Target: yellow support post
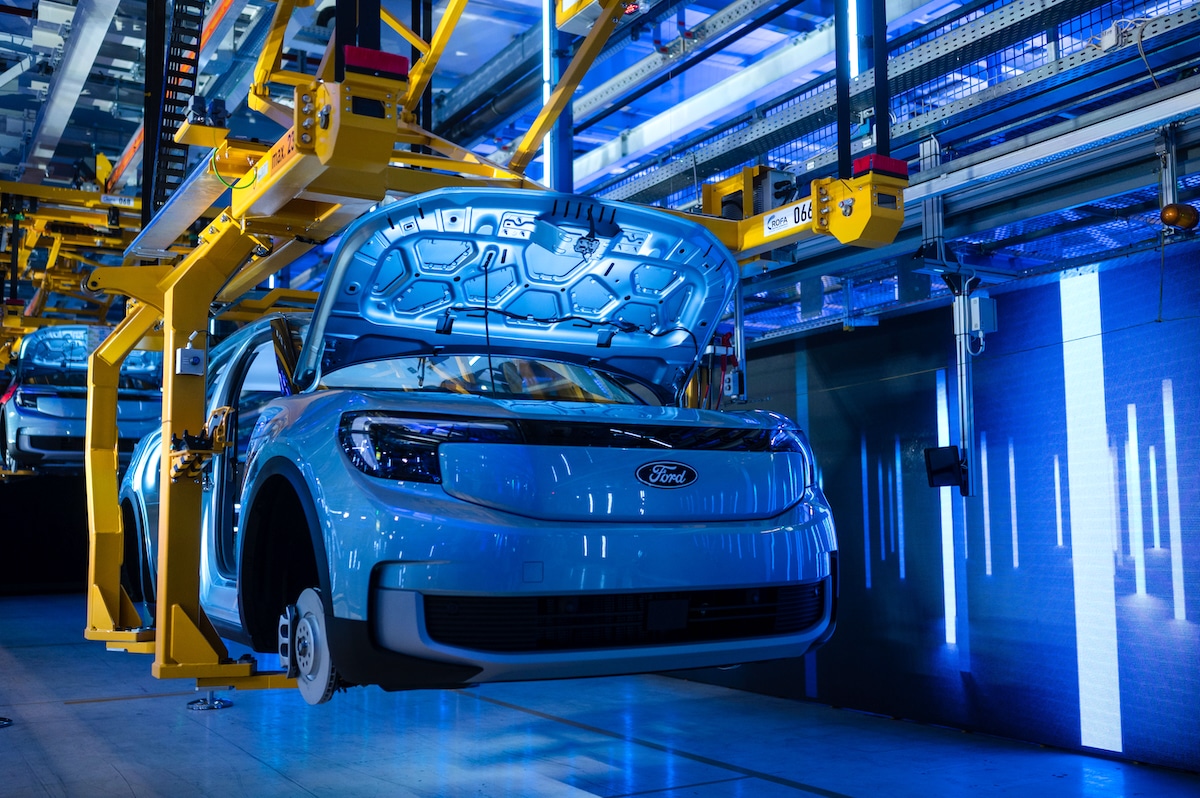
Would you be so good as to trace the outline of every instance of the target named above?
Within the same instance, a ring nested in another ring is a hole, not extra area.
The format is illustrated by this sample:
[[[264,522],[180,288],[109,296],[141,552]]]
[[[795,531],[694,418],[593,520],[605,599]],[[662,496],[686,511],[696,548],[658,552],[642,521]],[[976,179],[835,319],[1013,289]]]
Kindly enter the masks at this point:
[[[294,9],[298,4],[295,0],[275,0],[276,4],[269,31],[253,73],[252,84],[247,99],[249,107],[263,114],[285,128],[290,126],[292,114],[290,109],[271,99],[269,85],[271,81],[290,82],[284,79],[286,73],[281,68],[283,47],[286,30]],[[311,80],[311,76],[304,76],[305,83]],[[308,1],[298,5],[309,5]],[[290,73],[293,78],[297,73]]]
[[[121,365],[125,357],[152,328],[159,318],[157,307],[143,303],[111,333],[89,358],[85,455],[85,477],[89,497],[94,497],[89,503],[89,581],[86,639],[104,640],[109,648],[145,653],[152,652],[153,630],[143,628],[140,617],[121,584],[120,570],[124,557],[124,531],[118,501],[117,401]],[[152,289],[140,292],[152,296]]]
[[[108,641],[110,647],[151,652],[151,647],[132,645],[153,640],[153,630],[137,630],[129,614],[133,609],[120,584],[120,567],[123,556],[123,533],[116,479],[116,402],[120,367],[124,359],[151,330],[161,316],[162,294],[157,285],[170,267],[100,268],[90,276],[87,286],[91,290],[126,294],[137,299],[137,307],[101,344],[89,359],[85,449],[85,477],[88,488],[90,541],[88,626],[84,637]]]
[[[251,237],[242,234],[239,224],[226,212],[211,223],[201,235],[202,243],[159,283],[163,293],[164,376],[163,383],[163,453],[160,476],[159,548],[155,658],[151,673],[158,678],[185,677],[251,677],[254,663],[230,663],[227,650],[199,605],[202,486],[197,480],[172,481],[169,455],[172,436],[182,432],[201,434],[205,420],[205,374],[178,374],[175,365],[175,351],[189,347],[206,350],[209,305],[223,284],[259,244]]]
[[[623,6],[624,0],[605,0],[600,16],[587,35],[546,103],[517,148],[509,164],[511,170],[522,174],[533,159],[545,138],[580,84],[586,71],[598,55],[622,16],[618,9]]]

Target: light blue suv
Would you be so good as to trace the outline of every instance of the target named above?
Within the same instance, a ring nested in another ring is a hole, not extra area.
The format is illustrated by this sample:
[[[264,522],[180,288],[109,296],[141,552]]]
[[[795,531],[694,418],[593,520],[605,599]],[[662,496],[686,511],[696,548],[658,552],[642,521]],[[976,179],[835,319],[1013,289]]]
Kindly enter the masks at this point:
[[[814,459],[802,432],[783,416],[761,411],[718,412],[680,407],[686,386],[730,299],[739,271],[729,252],[700,225],[656,210],[583,197],[523,190],[453,188],[384,205],[360,219],[343,235],[312,318],[275,316],[245,326],[211,353],[209,407],[229,406],[229,450],[216,457],[206,480],[201,605],[222,634],[262,652],[278,652],[311,704],[327,700],[339,686],[376,684],[386,689],[459,686],[488,681],[591,676],[722,665],[801,655],[831,635],[836,604],[836,540],[830,510],[815,480]],[[147,600],[153,596],[160,444],[156,434],[143,442],[121,490],[127,530],[136,531],[130,585]]]

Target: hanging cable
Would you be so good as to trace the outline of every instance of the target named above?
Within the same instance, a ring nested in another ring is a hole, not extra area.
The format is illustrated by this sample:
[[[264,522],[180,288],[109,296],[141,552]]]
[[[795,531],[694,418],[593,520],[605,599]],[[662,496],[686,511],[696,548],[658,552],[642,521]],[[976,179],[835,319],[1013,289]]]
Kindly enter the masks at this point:
[[[215,148],[210,157],[210,165],[213,173],[221,183],[223,185],[231,189],[244,189],[252,187],[256,183],[257,177],[257,170],[252,170],[252,177],[250,183],[244,186],[240,186],[233,183],[226,181],[219,172],[216,161],[217,151]]]

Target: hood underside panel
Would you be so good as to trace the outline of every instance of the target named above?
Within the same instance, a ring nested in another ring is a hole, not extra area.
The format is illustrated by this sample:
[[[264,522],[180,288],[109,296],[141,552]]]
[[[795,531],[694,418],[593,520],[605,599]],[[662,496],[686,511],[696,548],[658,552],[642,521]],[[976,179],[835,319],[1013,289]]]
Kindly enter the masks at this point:
[[[485,351],[546,357],[595,366],[675,391],[686,378],[729,302],[737,277],[737,267],[729,252],[701,225],[657,210],[565,194],[511,189],[444,189],[380,207],[351,225],[335,254],[300,365],[301,381],[359,362],[403,355]]]

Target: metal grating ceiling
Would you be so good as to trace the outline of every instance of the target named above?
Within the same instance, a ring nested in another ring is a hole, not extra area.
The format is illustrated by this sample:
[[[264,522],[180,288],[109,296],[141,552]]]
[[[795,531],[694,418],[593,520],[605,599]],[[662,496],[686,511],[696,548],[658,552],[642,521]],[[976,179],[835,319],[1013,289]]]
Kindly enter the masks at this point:
[[[894,71],[892,107],[895,150],[918,174],[917,145],[936,134],[945,162],[987,157],[1153,91],[1153,82],[1183,86],[1200,65],[1200,8],[1194,0],[1021,0],[957,3],[889,0],[889,11],[901,8],[890,30]],[[805,69],[753,92],[738,91],[737,80],[788,50],[819,40],[831,24],[832,2],[752,0],[754,11],[734,13],[736,2],[652,2],[636,22],[621,30],[586,79],[580,96],[621,84],[577,120],[576,157],[581,157],[649,124],[667,124],[677,108],[713,86],[727,87],[700,123],[682,128],[663,141],[646,140],[578,187],[592,193],[682,208],[695,205],[700,183],[722,179],[749,164],[764,163],[794,173],[803,181],[833,170],[834,126],[830,54],[814,52]],[[142,116],[147,0],[39,0],[0,0],[0,177],[71,185],[86,181],[86,168],[99,153],[114,161],[131,146]],[[443,108],[462,100],[471,147],[481,154],[502,154],[537,109],[540,5],[536,0],[472,0],[433,82],[436,101]],[[1144,246],[1158,235],[1156,177],[1151,169],[1139,186],[1117,185],[1107,194],[1092,189],[1076,205],[1043,212],[1043,191],[994,213],[972,212],[950,244],[977,258],[991,257],[997,272],[1016,277],[1123,248]],[[899,273],[921,241],[910,226],[893,249],[878,255],[825,248],[771,264],[770,275],[800,274],[825,279],[823,316],[883,313],[903,308]],[[272,3],[265,0],[225,0],[208,10],[229,9],[202,57],[201,94],[225,97],[235,107],[234,126],[238,134],[272,141],[282,131],[241,104]],[[314,69],[328,39],[329,0],[319,0],[289,28],[286,56],[297,69]],[[62,135],[45,161],[45,175],[32,170],[43,108],[67,76],[82,83]],[[752,302],[753,330],[797,329],[815,324],[796,309],[799,289],[773,286]],[[115,9],[91,60],[73,62],[71,42],[108,3]],[[1183,151],[1181,191],[1190,198],[1197,194],[1193,144]],[[1098,48],[1100,32],[1116,23],[1126,29],[1125,47],[1106,53]],[[867,109],[873,91],[869,74],[858,80],[853,109]],[[1113,142],[1096,139],[1069,150],[1082,159]],[[855,145],[870,141],[870,120],[856,120]],[[386,0],[384,4],[405,20],[412,4]],[[136,193],[139,179],[135,160],[123,190]],[[1030,171],[1027,166],[989,178],[999,183]],[[934,280],[927,301],[939,301],[944,291]],[[948,224],[962,212],[952,200],[947,206]],[[496,82],[491,64],[511,65]],[[1143,50],[1130,46],[1136,33],[1144,35]],[[1037,167],[1049,167],[1064,154],[1056,152]],[[643,69],[635,80],[621,77],[629,69]],[[434,4],[435,22],[446,4]],[[919,202],[910,212],[919,221]]]

